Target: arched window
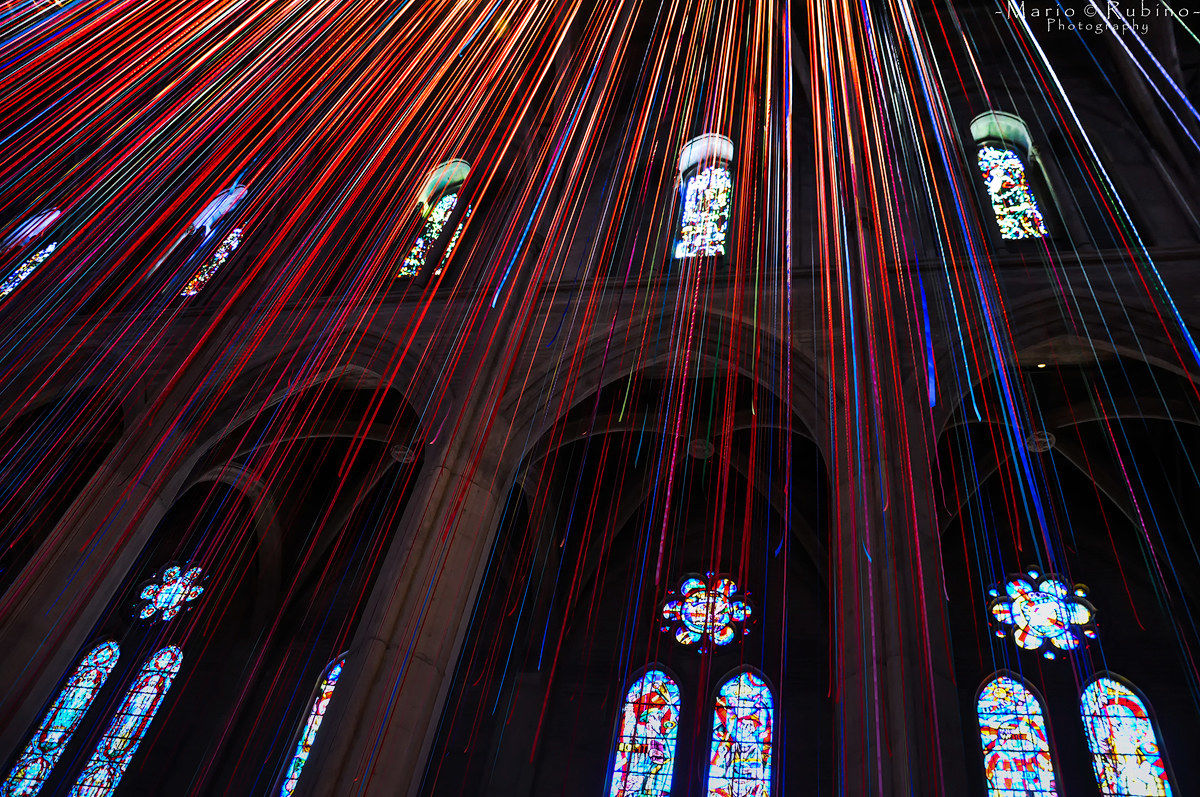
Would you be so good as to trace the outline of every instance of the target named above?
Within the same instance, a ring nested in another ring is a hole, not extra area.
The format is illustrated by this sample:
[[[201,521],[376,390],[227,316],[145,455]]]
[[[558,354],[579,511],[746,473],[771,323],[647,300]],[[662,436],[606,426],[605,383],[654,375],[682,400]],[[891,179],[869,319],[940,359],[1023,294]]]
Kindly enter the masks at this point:
[[[977,149],[976,157],[986,191],[1002,238],[1008,240],[1020,240],[1046,237],[1048,233],[1044,216],[1027,175],[1027,161],[1033,153],[1031,139],[1025,124],[1015,115],[990,111],[978,117],[970,125]]]
[[[679,165],[682,203],[678,235],[673,256],[680,259],[704,256],[724,256],[727,251],[727,237],[732,201],[732,178],[730,164],[733,158],[733,144],[727,137],[716,134],[705,134],[689,142],[681,152]]]
[[[242,228],[235,228],[223,240],[211,257],[185,285],[178,295],[182,297],[189,297],[197,295],[211,279],[237,248],[241,241]]]
[[[1049,797],[1058,793],[1046,722],[1041,702],[1024,683],[1012,674],[1000,674],[986,683],[980,691],[977,706],[985,773],[990,797]]]
[[[396,278],[413,278],[421,274],[432,251],[440,240],[457,204],[459,192],[469,173],[470,167],[465,161],[455,159],[440,165],[429,174],[419,199],[422,216],[424,220],[422,228],[396,274]],[[450,244],[446,248],[446,258],[456,243],[470,209],[470,207],[455,231]],[[438,269],[439,274],[445,263],[444,257]]]
[[[61,210],[56,207],[42,211],[27,219],[7,236],[0,248],[0,253],[22,248],[33,242],[61,216]]]
[[[322,722],[344,666],[346,654],[342,654],[327,667],[301,731],[294,753],[287,767],[279,793],[280,797],[288,797],[295,791],[304,766],[309,756],[319,728]]]
[[[0,297],[8,296],[43,263],[52,255],[57,246],[57,242],[51,242],[21,262],[0,284]]]
[[[110,723],[70,793],[71,797],[107,797],[113,793],[137,750],[182,663],[182,652],[179,647],[171,646],[159,650],[142,666],[135,680],[127,691]]]
[[[2,797],[31,797],[39,792],[66,747],[96,695],[112,671],[119,656],[119,646],[110,640],[94,648],[81,661],[44,715],[36,732],[16,763],[0,790]]]
[[[1173,792],[1158,739],[1148,706],[1130,687],[1113,677],[1102,675],[1094,679],[1086,688],[1081,697],[1081,711],[1096,777],[1104,797],[1169,797]]]
[[[212,198],[169,248],[150,269],[150,273],[154,273],[168,261],[172,262],[172,268],[184,268],[199,249],[206,245],[222,228],[222,219],[237,209],[248,193],[248,187],[240,184],[235,179],[235,184]],[[224,262],[240,242],[242,229],[235,229],[228,234],[215,251],[213,258],[196,272],[179,295],[191,296],[198,292]],[[187,292],[194,287],[195,291]],[[187,245],[180,248],[187,241]]]
[[[677,737],[681,700],[679,688],[672,678],[660,669],[649,669],[640,676],[628,690],[622,711],[619,730],[615,745],[609,792],[610,797],[642,797],[648,795],[666,797],[670,792],[676,756]]]
[[[205,241],[212,236],[222,218],[237,207],[244,198],[248,192],[247,186],[239,184],[235,179],[235,184],[222,192],[212,199],[191,223],[188,231],[204,230]]]
[[[750,671],[743,671],[725,682],[718,691],[715,705],[706,794],[710,797],[730,797],[745,795],[767,797],[771,794],[774,709],[772,693],[762,677]]]

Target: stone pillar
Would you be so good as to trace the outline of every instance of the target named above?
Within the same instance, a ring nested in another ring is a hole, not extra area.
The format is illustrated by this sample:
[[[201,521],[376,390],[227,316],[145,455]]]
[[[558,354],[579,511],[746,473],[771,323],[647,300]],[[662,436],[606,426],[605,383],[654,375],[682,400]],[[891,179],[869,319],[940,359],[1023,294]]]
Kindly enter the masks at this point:
[[[878,486],[839,474],[834,486],[830,556],[830,600],[834,669],[834,715],[841,743],[839,785],[841,794],[884,795],[893,793],[893,756],[898,759],[899,777],[907,776],[904,740],[891,738],[890,707],[883,702],[891,692],[886,655],[888,644],[888,610],[883,599],[885,576],[882,529]]]
[[[949,645],[933,487],[923,443],[933,437],[905,435],[903,419],[915,416],[912,412],[900,414],[883,447],[891,454],[861,463],[857,474],[836,473],[834,528],[830,553],[836,700],[835,709],[843,741],[841,784],[842,794],[903,795],[961,795],[965,788],[960,719]]]
[[[908,733],[916,749],[914,761],[921,762],[922,771],[929,774],[917,782],[912,794],[960,795],[968,793],[962,731],[963,726],[953,661],[941,551],[941,523],[936,512],[936,488],[931,467],[936,436],[923,402],[917,402],[919,408],[907,415],[923,425],[915,430],[910,427],[905,471],[893,471],[892,480],[896,488],[907,487],[912,528],[905,533],[905,544],[897,550],[894,560],[901,574],[896,589],[902,600],[897,626],[901,644],[897,646],[903,659],[904,681],[919,680],[921,690],[909,689],[906,708]]]
[[[505,491],[494,470],[470,467],[470,452],[456,456],[444,452],[426,465],[400,521],[394,544],[380,572],[369,605],[351,646],[347,669],[320,734],[299,787],[303,795],[385,794],[399,796],[416,792],[424,772],[424,760],[431,746],[502,508]]]

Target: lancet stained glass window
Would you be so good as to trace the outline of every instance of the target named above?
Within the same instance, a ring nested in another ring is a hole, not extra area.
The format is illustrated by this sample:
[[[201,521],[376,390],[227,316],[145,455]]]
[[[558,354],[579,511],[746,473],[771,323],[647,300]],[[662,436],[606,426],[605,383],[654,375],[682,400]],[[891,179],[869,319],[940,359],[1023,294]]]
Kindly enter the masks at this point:
[[[1046,723],[1041,703],[1026,686],[1012,676],[1000,675],[988,682],[981,691],[977,705],[985,772],[989,797],[1050,797],[1058,794]]]
[[[417,276],[425,264],[429,252],[440,236],[455,207],[457,200],[457,193],[449,193],[440,198],[429,212],[424,226],[404,260],[396,276],[400,278]]]
[[[667,674],[652,668],[638,678],[629,689],[622,711],[619,734],[616,743],[609,796],[614,797],[667,797],[670,792],[675,762],[679,716],[681,700],[679,688]]]
[[[732,182],[729,167],[718,164],[700,168],[686,179],[684,190],[680,235],[675,247],[675,258],[680,259],[701,256],[725,255],[726,243],[731,204]]]
[[[57,246],[57,242],[51,242],[40,250],[23,261],[0,283],[0,297],[8,296],[43,263],[52,255]]]
[[[285,773],[284,779],[279,793],[281,797],[288,797],[295,791],[304,766],[309,756],[319,728],[322,722],[345,662],[344,653],[330,665],[323,678],[317,695],[306,718],[302,731],[292,758]]]
[[[189,297],[197,295],[218,271],[240,244],[242,233],[241,228],[235,228],[228,234],[215,251],[212,256],[188,282],[178,294],[182,297]]]
[[[1173,793],[1161,750],[1147,706],[1129,687],[1110,677],[1098,677],[1085,689],[1081,698],[1081,710],[1088,742],[1092,754],[1093,768],[1102,793],[1106,797],[1170,797]]]
[[[707,793],[710,797],[769,797],[771,792],[774,710],[772,695],[763,678],[746,670],[725,682],[718,692],[714,713],[712,742],[709,761]]]
[[[137,750],[182,663],[183,655],[179,647],[171,646],[158,650],[140,669],[136,679],[129,688],[105,732],[70,793],[71,797],[107,797],[113,793]]]
[[[83,658],[44,715],[36,733],[17,761],[0,790],[1,797],[31,797],[40,791],[98,692],[112,671],[119,657],[119,645],[110,641],[97,646]]]
[[[1024,163],[1013,150],[984,143],[978,150],[978,162],[1002,238],[1012,240],[1044,237],[1048,234],[1044,219],[1034,194],[1028,182]]]

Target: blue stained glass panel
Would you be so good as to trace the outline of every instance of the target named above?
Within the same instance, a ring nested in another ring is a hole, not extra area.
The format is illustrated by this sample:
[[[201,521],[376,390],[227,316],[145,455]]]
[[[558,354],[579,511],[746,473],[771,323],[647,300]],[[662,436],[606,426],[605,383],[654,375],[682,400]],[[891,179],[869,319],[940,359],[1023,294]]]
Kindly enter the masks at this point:
[[[771,691],[762,678],[752,672],[745,671],[726,681],[718,692],[714,714],[712,740],[709,763],[707,792],[710,797],[769,797],[771,792],[774,727],[774,709]]]
[[[119,657],[119,645],[110,641],[97,646],[82,659],[43,717],[36,733],[17,761],[0,790],[2,797],[31,797],[39,792],[101,687],[109,676]]]
[[[182,663],[182,652],[179,647],[171,646],[158,650],[140,669],[136,679],[127,691],[113,718],[70,793],[71,797],[107,797],[113,793],[136,752]]]
[[[1133,691],[1119,681],[1106,677],[1099,677],[1085,689],[1081,699],[1081,711],[1093,760],[1093,768],[1102,793],[1106,797],[1171,797],[1173,792],[1157,736],[1147,706]]]
[[[977,710],[989,797],[1057,797],[1057,788],[1046,723],[1040,701],[1019,681],[1010,676],[1000,675],[988,682],[978,697]]]
[[[309,756],[318,731],[345,663],[345,654],[336,659],[327,670],[306,720],[292,758],[285,773],[284,780],[279,793],[281,797],[288,797],[295,791],[304,766]]]
[[[650,669],[638,678],[629,689],[623,706],[609,790],[610,797],[667,797],[670,793],[676,755],[677,735],[681,699],[678,685],[662,670]]]

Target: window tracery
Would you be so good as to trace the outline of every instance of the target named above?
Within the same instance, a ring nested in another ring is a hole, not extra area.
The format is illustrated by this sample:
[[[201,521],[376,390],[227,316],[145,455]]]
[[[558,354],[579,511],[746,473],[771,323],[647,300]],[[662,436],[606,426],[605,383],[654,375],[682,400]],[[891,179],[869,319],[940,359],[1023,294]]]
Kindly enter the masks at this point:
[[[752,610],[745,600],[733,597],[738,590],[736,583],[728,577],[714,578],[710,572],[706,580],[694,576],[685,578],[676,592],[671,595],[662,610],[662,616],[669,624],[662,626],[663,631],[674,631],[675,640],[686,646],[696,645],[703,651],[705,641],[710,640],[716,645],[725,647],[738,636],[737,630],[748,634],[747,628],[737,629],[750,618]]]
[[[138,613],[138,619],[153,619],[155,614],[161,611],[161,619],[168,622],[184,609],[203,592],[203,572],[201,567],[192,567],[184,571],[179,565],[169,565],[149,584],[142,589],[139,597],[145,601]]]
[[[1081,584],[1071,586],[1058,575],[1042,574],[1037,568],[1029,568],[1026,572],[1011,576],[1003,586],[995,585],[988,590],[991,599],[989,612],[995,635],[1002,638],[1011,632],[1013,640],[1022,649],[1041,652],[1046,659],[1054,659],[1059,651],[1073,651],[1086,639],[1096,638],[1094,607],[1086,600],[1087,588]]]

